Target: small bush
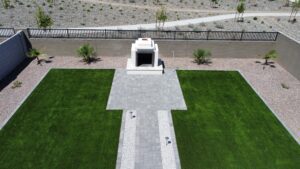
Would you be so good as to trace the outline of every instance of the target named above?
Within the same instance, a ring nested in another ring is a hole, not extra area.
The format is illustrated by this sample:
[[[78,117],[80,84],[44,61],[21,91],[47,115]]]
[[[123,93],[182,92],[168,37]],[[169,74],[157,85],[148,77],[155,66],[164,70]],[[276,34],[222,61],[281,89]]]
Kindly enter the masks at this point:
[[[78,56],[83,58],[83,61],[87,63],[91,63],[94,59],[95,53],[94,48],[89,44],[85,44],[81,46],[77,49]]]
[[[264,57],[265,61],[265,65],[268,65],[269,64],[269,60],[274,59],[276,59],[278,56],[278,54],[276,50],[271,50],[267,53],[266,53]]]
[[[281,83],[282,88],[287,89],[291,88],[287,85],[288,84],[283,83]]]
[[[34,59],[37,59],[37,64],[40,64],[40,60],[39,57],[41,54],[41,53],[38,49],[32,48],[27,52],[27,57]]]
[[[11,86],[12,89],[19,88],[22,86],[22,82],[21,82],[17,80],[15,82],[14,80],[12,87]]]
[[[252,19],[256,21],[256,20],[259,18],[255,17]]]
[[[195,62],[198,64],[204,64],[209,62],[209,57],[211,56],[211,52],[208,50],[202,49],[198,49],[196,50],[195,50],[193,54],[195,59]]]
[[[219,29],[224,29],[224,26],[220,24],[216,24],[216,26],[215,27]]]
[[[3,7],[6,9],[10,8],[11,4],[10,6],[10,0],[2,0]]]
[[[36,14],[36,21],[39,28],[44,28],[51,27],[53,25],[53,21],[51,17],[44,12],[44,10],[40,7],[38,7]]]

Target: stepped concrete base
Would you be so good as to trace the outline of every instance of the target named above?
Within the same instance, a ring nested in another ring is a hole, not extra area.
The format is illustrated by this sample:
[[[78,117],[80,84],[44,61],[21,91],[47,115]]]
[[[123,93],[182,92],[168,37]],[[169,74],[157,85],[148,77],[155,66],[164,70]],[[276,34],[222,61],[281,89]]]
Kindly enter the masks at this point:
[[[163,73],[163,65],[161,64],[155,67],[149,66],[148,67],[146,66],[136,67],[136,66],[132,64],[131,58],[129,58],[127,62],[127,70],[126,68],[127,74],[135,74],[148,75],[146,74],[151,75],[162,75]]]

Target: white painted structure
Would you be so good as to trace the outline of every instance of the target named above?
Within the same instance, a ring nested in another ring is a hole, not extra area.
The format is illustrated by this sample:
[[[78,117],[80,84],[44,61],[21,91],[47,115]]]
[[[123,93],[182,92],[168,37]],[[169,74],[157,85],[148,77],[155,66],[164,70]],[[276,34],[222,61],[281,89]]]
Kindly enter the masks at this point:
[[[161,75],[163,72],[163,65],[162,65],[160,60],[159,59],[159,52],[158,45],[154,43],[154,41],[150,38],[140,38],[134,42],[132,45],[131,52],[131,57],[128,59],[127,64],[127,73],[130,74],[157,74]]]

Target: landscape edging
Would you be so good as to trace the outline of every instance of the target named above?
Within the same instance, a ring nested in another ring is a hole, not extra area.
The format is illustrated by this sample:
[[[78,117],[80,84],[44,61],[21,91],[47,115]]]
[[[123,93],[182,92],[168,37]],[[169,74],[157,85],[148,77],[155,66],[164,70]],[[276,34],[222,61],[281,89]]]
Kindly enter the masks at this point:
[[[2,129],[13,116],[16,112],[21,106],[25,101],[31,94],[33,92],[43,79],[44,79],[51,69],[48,69],[46,72],[40,79],[32,88],[29,92],[16,107],[13,112],[9,114],[7,118],[1,123],[3,124],[0,124],[0,130],[2,130]]]
[[[238,71],[240,74],[245,80],[248,84],[255,92],[260,98],[268,108],[275,116],[278,120],[285,128],[289,133],[295,140],[300,146],[300,141],[294,134],[287,126],[284,122],[284,121],[280,119],[280,118],[275,112],[267,103],[266,101],[261,95],[254,87],[247,79],[243,73],[238,69],[235,71]]]

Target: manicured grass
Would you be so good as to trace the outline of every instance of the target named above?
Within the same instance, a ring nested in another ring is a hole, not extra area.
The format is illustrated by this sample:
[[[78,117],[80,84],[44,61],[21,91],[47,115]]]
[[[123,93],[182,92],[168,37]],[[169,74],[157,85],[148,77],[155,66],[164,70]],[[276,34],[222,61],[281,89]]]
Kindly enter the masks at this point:
[[[242,77],[238,72],[206,71],[177,71],[178,75],[188,109],[187,111],[174,111],[172,113],[182,169],[296,169],[300,168],[300,146],[292,137]]]
[[[55,69],[50,71],[30,96],[18,110],[13,117],[0,132],[0,168],[11,169],[33,168],[38,169],[42,169],[47,168],[52,169],[57,168],[61,169],[74,168],[90,169],[88,168],[115,169],[121,121],[121,111],[106,111],[106,106],[114,74],[114,70],[65,70]]]

